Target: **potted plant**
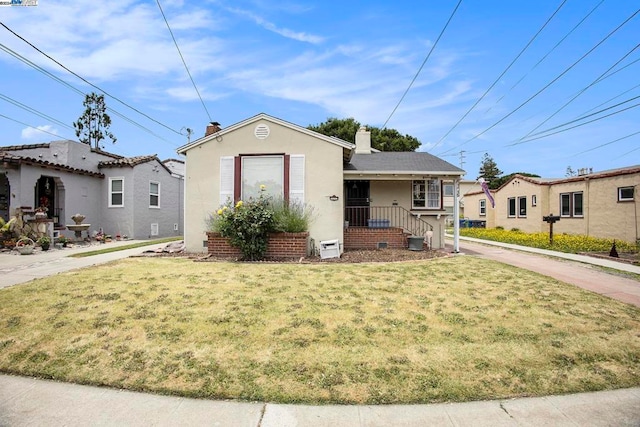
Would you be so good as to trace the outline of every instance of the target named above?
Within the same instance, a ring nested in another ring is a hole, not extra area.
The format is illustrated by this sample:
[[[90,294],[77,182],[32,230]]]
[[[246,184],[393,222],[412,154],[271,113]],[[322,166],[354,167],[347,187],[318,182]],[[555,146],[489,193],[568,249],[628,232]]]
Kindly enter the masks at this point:
[[[37,242],[41,247],[43,251],[48,251],[50,247],[51,241],[49,237],[47,236],[43,236],[39,238]]]
[[[57,240],[57,243],[59,243],[63,246],[61,247],[67,247],[67,245],[69,241],[66,237],[61,235]]]
[[[47,217],[48,207],[44,205],[41,205],[35,209],[35,215],[36,219],[46,219]]]

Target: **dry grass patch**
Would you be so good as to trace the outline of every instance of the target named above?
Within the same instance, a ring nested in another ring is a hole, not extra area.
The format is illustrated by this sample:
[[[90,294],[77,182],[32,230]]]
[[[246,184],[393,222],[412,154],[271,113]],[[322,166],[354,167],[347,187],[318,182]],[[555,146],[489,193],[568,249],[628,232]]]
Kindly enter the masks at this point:
[[[470,256],[401,263],[339,264],[268,264],[200,263],[176,258],[137,258],[60,275],[0,291],[0,371],[75,382],[205,398],[318,403],[407,403],[472,400],[574,392],[640,385],[640,310],[534,273]]]

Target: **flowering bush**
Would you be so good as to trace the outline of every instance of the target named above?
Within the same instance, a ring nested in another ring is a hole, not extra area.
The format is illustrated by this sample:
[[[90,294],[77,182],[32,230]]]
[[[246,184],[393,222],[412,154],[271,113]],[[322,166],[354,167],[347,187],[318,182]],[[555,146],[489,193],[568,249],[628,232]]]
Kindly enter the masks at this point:
[[[591,252],[609,252],[613,244],[613,239],[596,238],[582,235],[554,234],[553,242],[553,246],[550,245],[549,238],[549,233],[525,233],[521,231],[509,231],[499,228],[491,229],[469,228],[467,229],[460,229],[460,235],[476,238],[545,249],[552,249],[558,251],[570,253]],[[638,248],[634,245],[624,241],[616,240],[616,245],[618,250],[624,252],[637,252]]]
[[[228,238],[231,245],[240,248],[244,260],[258,260],[263,258],[267,250],[269,234],[273,232],[290,232],[294,233],[307,231],[311,217],[312,209],[308,208],[301,204],[288,202],[284,200],[274,200],[266,194],[264,185],[260,185],[260,196],[256,199],[252,198],[245,202],[239,200],[234,206],[230,201],[209,218],[209,228],[213,231],[219,232],[222,237]]]
[[[213,228],[220,233],[222,237],[228,238],[231,245],[239,248],[245,260],[258,260],[263,258],[266,253],[269,233],[273,230],[274,220],[273,212],[269,207],[268,199],[262,191],[257,199],[251,199],[247,202],[239,201],[233,206],[228,204],[217,211],[217,216],[213,221]]]

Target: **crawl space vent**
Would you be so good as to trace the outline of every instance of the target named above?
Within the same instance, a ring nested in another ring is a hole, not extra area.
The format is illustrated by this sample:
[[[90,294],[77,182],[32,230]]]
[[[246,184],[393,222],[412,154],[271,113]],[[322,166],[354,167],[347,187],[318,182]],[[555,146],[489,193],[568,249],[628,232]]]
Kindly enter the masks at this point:
[[[263,140],[267,138],[269,136],[270,132],[270,131],[269,127],[265,124],[261,124],[257,126],[256,127],[254,133],[257,139]]]

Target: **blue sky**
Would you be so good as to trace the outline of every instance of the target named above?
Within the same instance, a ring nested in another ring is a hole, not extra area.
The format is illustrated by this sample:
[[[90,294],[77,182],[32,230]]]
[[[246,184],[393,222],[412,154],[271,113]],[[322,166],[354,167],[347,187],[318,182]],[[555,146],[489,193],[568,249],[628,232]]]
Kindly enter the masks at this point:
[[[463,1],[426,62],[427,56],[457,4],[457,0],[415,2],[403,1],[183,1],[159,2],[180,50],[179,54],[156,1],[91,2],[76,0],[40,0],[37,7],[0,7],[0,146],[45,142],[57,139],[76,139],[72,125],[83,112],[84,93],[98,91],[33,48],[25,40],[105,92],[117,144],[105,143],[105,150],[127,156],[156,154],[161,158],[179,158],[175,149],[187,142],[186,128],[193,129],[192,140],[201,137],[210,119],[225,127],[263,112],[302,126],[321,123],[330,117],[352,117],[363,124],[392,128],[420,139],[420,151],[429,151],[460,167],[461,150],[468,179],[476,179],[483,153],[491,155],[504,173],[527,172],[547,177],[563,177],[568,166],[601,171],[640,163],[640,80],[640,46],[640,15],[637,2],[624,0]],[[555,16],[511,66],[512,62],[555,12]],[[181,59],[180,52],[197,87],[197,92]],[[397,104],[415,77],[401,104]],[[597,118],[594,122],[562,131]]]

